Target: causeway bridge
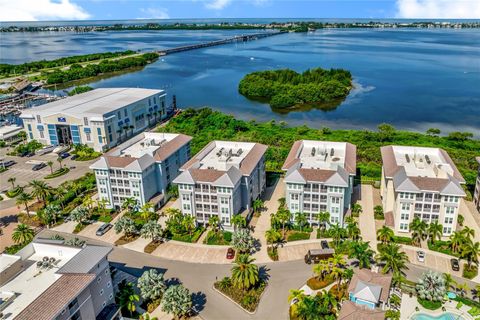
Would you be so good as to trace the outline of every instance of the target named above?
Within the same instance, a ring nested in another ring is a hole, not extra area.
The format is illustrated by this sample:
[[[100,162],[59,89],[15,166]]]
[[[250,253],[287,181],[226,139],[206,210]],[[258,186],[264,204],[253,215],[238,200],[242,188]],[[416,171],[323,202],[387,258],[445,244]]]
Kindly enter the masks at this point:
[[[230,43],[250,41],[282,34],[287,32],[285,31],[275,31],[273,32],[267,32],[252,34],[244,35],[240,35],[224,39],[201,43],[172,48],[168,49],[161,50],[155,51],[161,56],[179,52],[193,50],[208,47],[216,46]]]

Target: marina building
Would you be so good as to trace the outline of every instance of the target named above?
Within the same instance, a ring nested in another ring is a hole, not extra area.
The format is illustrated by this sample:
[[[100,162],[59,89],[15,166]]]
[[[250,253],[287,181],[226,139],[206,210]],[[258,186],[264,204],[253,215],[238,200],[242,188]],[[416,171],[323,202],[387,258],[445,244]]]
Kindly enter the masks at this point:
[[[24,110],[20,117],[23,121],[28,140],[36,140],[46,145],[81,144],[85,144],[97,151],[104,151],[112,147],[134,135],[145,130],[149,125],[166,118],[167,114],[165,101],[166,93],[162,90],[158,90],[135,88],[102,88],[79,94],[42,105]]]
[[[282,168],[286,173],[284,181],[286,185],[286,205],[292,214],[292,220],[297,212],[306,214],[309,224],[319,224],[318,213],[327,211],[330,215],[330,225],[335,224],[343,226],[345,215],[350,211],[354,179],[356,172],[356,146],[351,143],[322,141],[301,140],[294,143]]]
[[[476,208],[479,213],[480,213],[480,157],[476,157],[479,167],[478,166],[478,171],[475,188],[474,195],[474,201],[473,199]]]
[[[18,135],[23,129],[21,126],[15,125],[6,125],[0,127],[0,141],[10,142],[15,140],[19,140]]]
[[[95,173],[99,198],[108,200],[108,208],[120,207],[126,198],[135,198],[140,207],[149,201],[157,207],[161,206],[166,200],[167,187],[178,176],[180,167],[186,163],[190,156],[190,145],[191,137],[181,134],[144,132],[112,149],[101,157],[97,162],[93,163],[90,167]]]
[[[232,229],[231,219],[234,215],[241,214],[248,218],[251,211],[252,202],[260,197],[266,186],[265,161],[265,154],[267,146],[257,143],[222,141],[212,141],[180,169],[181,173],[173,182],[179,186],[179,194],[181,201],[182,214],[194,216],[198,224],[207,224],[210,217],[217,216],[225,229]]]
[[[465,181],[447,152],[442,149],[406,146],[386,146],[381,148],[382,159],[383,163],[381,183],[381,192],[382,202],[385,214],[385,223],[390,226],[398,233],[410,233],[409,224],[416,216],[428,223],[436,221],[443,225],[443,236],[448,236],[456,229],[458,212],[461,198],[466,195],[462,187]]]
[[[107,256],[112,249],[108,247],[90,245],[82,248],[63,245],[63,241],[43,240],[39,239],[29,244],[15,255],[1,254],[0,259],[1,280],[0,285],[0,311],[2,315],[1,319],[9,320],[92,319],[119,319],[120,310],[115,304],[113,285]]]

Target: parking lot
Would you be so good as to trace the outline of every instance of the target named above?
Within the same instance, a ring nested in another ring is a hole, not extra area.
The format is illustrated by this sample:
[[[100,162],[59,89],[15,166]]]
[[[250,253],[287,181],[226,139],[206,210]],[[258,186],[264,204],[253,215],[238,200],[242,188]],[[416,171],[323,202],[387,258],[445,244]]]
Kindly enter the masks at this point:
[[[407,255],[409,259],[410,263],[420,266],[427,267],[436,271],[441,272],[448,273],[460,277],[462,276],[463,262],[460,265],[460,271],[453,271],[451,267],[450,260],[452,257],[445,254],[419,248],[415,249],[411,247],[407,246],[402,246],[403,250]],[[425,252],[425,261],[423,262],[418,261],[416,254],[417,250],[421,250]]]

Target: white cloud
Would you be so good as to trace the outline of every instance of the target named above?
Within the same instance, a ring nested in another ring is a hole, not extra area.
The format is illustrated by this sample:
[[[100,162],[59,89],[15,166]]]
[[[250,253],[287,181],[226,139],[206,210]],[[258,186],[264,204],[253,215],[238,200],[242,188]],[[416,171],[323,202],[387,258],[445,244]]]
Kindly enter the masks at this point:
[[[476,18],[480,17],[480,0],[397,0],[396,4],[397,8],[396,18],[422,18],[439,19],[443,18],[448,19],[463,19]]]
[[[69,0],[62,0],[58,1],[52,0],[0,0],[0,21],[26,21],[49,20],[76,20],[87,19],[91,15],[82,8]]]
[[[170,19],[167,8],[141,8],[140,11],[146,16],[138,19]]]
[[[217,10],[221,10],[231,3],[231,0],[214,0],[206,2],[205,6],[209,9]]]

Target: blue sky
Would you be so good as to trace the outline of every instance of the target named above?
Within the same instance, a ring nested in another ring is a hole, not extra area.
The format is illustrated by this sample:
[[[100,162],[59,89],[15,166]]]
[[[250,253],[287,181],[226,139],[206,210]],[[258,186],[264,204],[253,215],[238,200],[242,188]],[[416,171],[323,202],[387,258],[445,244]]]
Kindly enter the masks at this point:
[[[70,20],[134,19],[143,18],[160,19],[169,18],[173,19],[188,18],[372,18],[476,18],[480,18],[480,0],[321,0],[164,0],[37,0],[0,0],[0,21]]]

